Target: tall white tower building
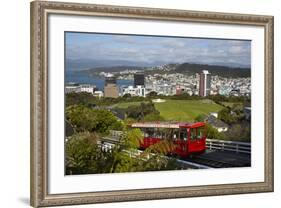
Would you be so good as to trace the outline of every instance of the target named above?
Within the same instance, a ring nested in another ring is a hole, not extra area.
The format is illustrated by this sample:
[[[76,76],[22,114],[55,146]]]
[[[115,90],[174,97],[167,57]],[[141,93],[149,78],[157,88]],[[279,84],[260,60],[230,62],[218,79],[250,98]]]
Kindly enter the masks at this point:
[[[203,70],[200,75],[199,90],[199,95],[204,97],[210,95],[211,83],[211,74],[207,71],[209,70]]]

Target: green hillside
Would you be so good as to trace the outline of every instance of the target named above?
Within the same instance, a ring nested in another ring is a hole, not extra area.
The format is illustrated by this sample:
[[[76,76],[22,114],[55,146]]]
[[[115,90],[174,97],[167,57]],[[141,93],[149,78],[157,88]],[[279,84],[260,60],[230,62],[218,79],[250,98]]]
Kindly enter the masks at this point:
[[[155,107],[166,120],[183,121],[191,121],[195,119],[198,115],[203,114],[207,114],[211,112],[217,112],[223,108],[223,107],[209,100],[166,100],[166,102],[162,103],[155,103]],[[115,107],[126,108],[131,105],[138,105],[141,103],[139,102],[134,102],[130,103],[120,103],[116,105],[117,106]]]

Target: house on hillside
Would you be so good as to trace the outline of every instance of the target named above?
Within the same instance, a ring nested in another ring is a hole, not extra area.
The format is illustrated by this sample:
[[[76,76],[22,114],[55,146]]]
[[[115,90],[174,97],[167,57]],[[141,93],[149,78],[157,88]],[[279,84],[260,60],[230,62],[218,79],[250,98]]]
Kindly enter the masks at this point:
[[[204,119],[205,121],[206,122],[216,129],[219,131],[217,132],[224,132],[228,131],[229,126],[227,126],[229,125],[225,123],[217,118],[213,115],[210,115],[208,116]]]

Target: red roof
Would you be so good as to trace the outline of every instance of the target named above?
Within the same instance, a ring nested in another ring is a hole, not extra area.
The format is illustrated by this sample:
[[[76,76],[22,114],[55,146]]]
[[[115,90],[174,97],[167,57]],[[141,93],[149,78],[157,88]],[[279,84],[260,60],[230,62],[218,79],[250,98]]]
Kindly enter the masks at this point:
[[[190,123],[182,122],[138,122],[140,123],[135,123],[131,124],[131,127],[142,128],[184,128],[182,127],[189,128],[194,128],[198,127],[205,126],[205,123],[203,122]]]

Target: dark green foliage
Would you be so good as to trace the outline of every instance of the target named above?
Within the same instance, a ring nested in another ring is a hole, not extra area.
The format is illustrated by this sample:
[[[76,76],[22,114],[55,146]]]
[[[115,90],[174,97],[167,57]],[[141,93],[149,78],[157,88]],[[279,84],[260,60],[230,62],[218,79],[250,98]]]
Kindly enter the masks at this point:
[[[222,110],[218,112],[218,119],[219,119],[223,121],[228,124],[232,124],[238,121],[238,117],[232,113],[232,112],[230,108],[223,108]]]
[[[129,95],[128,93],[124,95],[123,94],[123,98],[131,98],[132,97],[130,93]]]
[[[197,122],[204,122],[204,121],[206,117],[206,115],[202,114],[201,114],[199,115],[195,118],[196,123]]]
[[[218,130],[213,127],[209,124],[206,124],[206,134],[207,138],[211,139],[215,139],[222,140],[226,139],[226,137],[224,133],[222,132],[218,132]]]
[[[160,112],[156,110],[156,109],[153,103],[151,102],[147,103],[141,103],[141,105],[137,106],[129,106],[126,110],[126,114],[128,118],[132,118],[139,121],[142,120],[144,120],[146,116],[153,114],[154,117],[160,115]]]
[[[109,130],[122,130],[123,128],[123,124],[119,121],[117,119],[110,111],[102,109],[93,109],[80,105],[73,105],[75,106],[71,106],[67,107],[66,112],[66,118],[71,124],[75,129],[77,132],[81,132],[85,131],[103,133],[108,133]]]
[[[124,131],[124,132],[122,136],[120,142],[121,140],[121,145],[127,149],[134,149],[138,148],[144,137],[144,136],[141,130],[137,128],[133,128],[135,129],[131,129]]]
[[[234,124],[230,126],[228,131],[225,133],[227,138],[230,140],[241,141],[246,142],[250,142],[251,140],[251,129],[250,122],[246,121],[242,121],[242,122]]]
[[[96,134],[92,134],[88,132],[84,132],[82,133],[78,133],[71,136],[66,144],[66,170],[67,174],[76,174],[74,173],[85,174],[93,171],[97,168],[96,167],[95,161],[97,160],[97,156],[101,154],[100,148],[98,148],[97,143],[98,138]]]
[[[110,151],[105,151],[98,142],[99,138],[97,134],[89,133],[90,132],[77,133],[71,136],[66,143],[66,174],[82,174],[105,173],[112,173],[129,172],[144,171],[167,170],[173,170],[177,168],[175,161],[167,158],[160,154],[150,154],[152,151],[139,153],[136,148],[138,147],[143,138],[142,132],[138,129],[126,130],[121,139],[120,144],[116,144]]]
[[[150,92],[146,95],[149,97],[156,97],[157,96],[157,92],[153,91]]]
[[[84,92],[82,93],[70,93],[66,94],[65,100],[66,102],[66,106],[75,105],[83,105],[88,106],[90,104],[94,104],[96,99],[98,98],[93,97],[93,95],[89,93]]]
[[[219,119],[225,122],[229,125],[228,131],[224,133],[225,137],[224,138],[229,140],[238,141],[242,141],[247,142],[251,141],[251,125],[250,121],[246,120],[245,117],[243,110],[243,105],[239,104],[234,104],[230,107],[225,108],[218,112],[218,119]]]
[[[122,97],[114,98],[106,97],[98,98],[89,93],[69,93],[67,94],[66,95],[66,105],[67,107],[73,105],[81,105],[89,107],[93,107],[100,106],[106,107],[111,106],[118,103],[123,102],[132,102],[147,101],[150,99],[138,96],[132,97],[128,94],[127,94]]]
[[[219,104],[224,105],[222,102],[240,103],[250,103],[250,97],[240,96],[231,96],[215,95],[211,95],[206,97],[206,98],[210,99]]]

